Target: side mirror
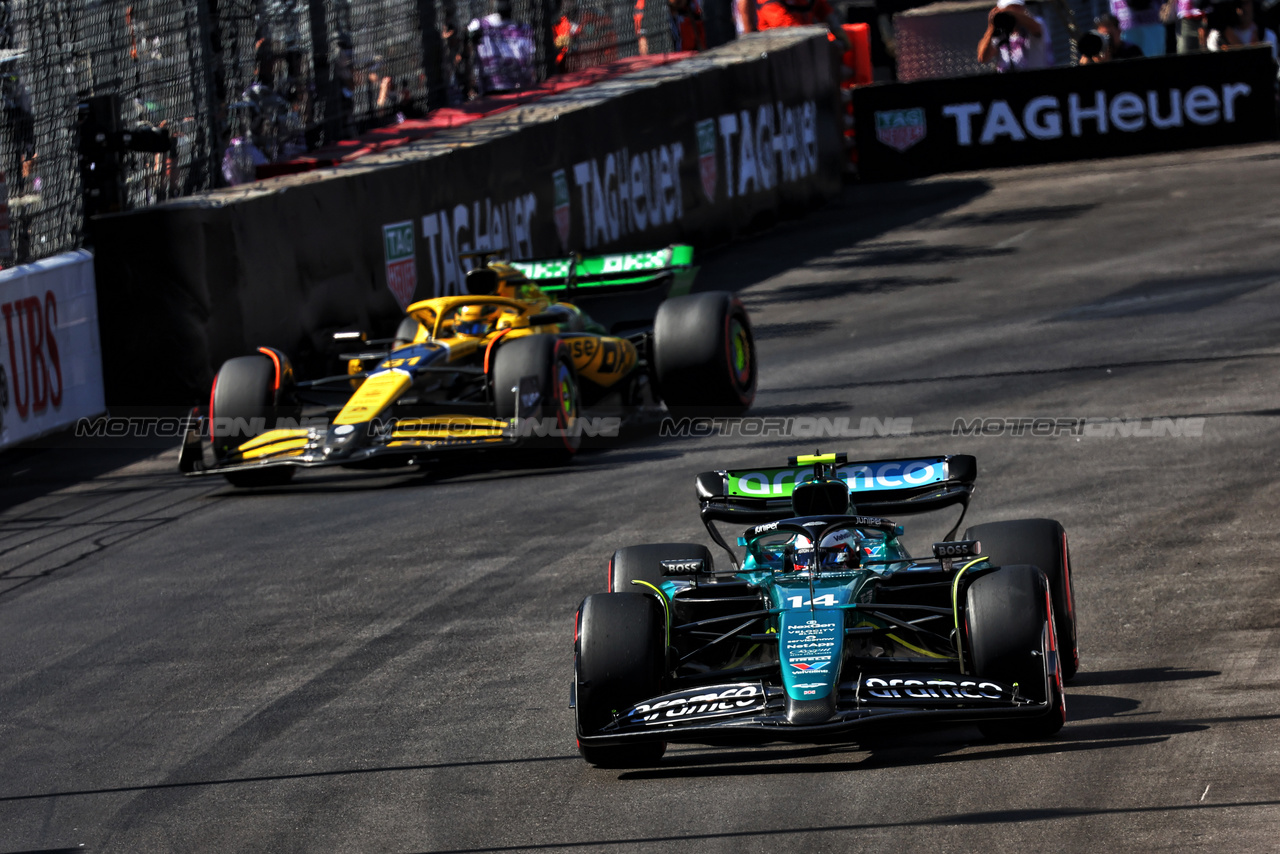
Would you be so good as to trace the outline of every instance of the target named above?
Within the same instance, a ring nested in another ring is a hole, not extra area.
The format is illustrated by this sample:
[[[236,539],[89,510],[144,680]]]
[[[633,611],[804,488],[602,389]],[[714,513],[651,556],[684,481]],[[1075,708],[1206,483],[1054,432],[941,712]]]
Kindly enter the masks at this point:
[[[465,278],[465,288],[467,293],[474,296],[495,294],[499,286],[499,278],[496,271],[487,267],[481,267],[467,272]]]

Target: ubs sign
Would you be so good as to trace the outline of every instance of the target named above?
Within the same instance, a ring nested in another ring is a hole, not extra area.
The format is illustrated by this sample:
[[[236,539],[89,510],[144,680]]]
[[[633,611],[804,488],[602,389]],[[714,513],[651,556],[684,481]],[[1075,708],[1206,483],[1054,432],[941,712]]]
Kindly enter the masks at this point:
[[[865,87],[854,90],[854,111],[858,125],[859,165],[865,179],[895,179],[936,172],[1142,153],[1271,139],[1275,133],[1274,66],[1267,48],[1215,53],[1170,56],[1021,73]],[[924,114],[918,123],[930,130],[906,148],[882,133],[885,117],[909,107]]]

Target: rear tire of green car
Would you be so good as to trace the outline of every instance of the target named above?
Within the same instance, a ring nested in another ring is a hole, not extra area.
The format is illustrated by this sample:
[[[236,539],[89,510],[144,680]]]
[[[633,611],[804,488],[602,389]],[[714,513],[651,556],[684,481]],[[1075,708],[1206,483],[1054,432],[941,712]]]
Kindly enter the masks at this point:
[[[658,587],[664,578],[661,560],[703,560],[708,571],[712,568],[712,558],[709,550],[704,545],[685,543],[664,543],[629,546],[616,550],[610,560],[608,574],[609,590],[616,593],[641,592],[649,589],[643,584],[632,584],[634,580]]]
[[[743,304],[730,293],[717,291],[671,298],[660,305],[654,321],[652,362],[658,393],[673,414],[684,416],[735,416],[747,411],[754,399],[757,381],[757,357],[750,322]]]
[[[629,592],[594,594],[587,596],[580,607],[576,656],[576,713],[579,752],[588,763],[601,768],[633,768],[658,764],[667,744],[659,740],[617,745],[583,745],[581,736],[594,734],[636,703],[661,695],[666,656],[665,647],[665,616],[653,596]]]
[[[1051,616],[1047,603],[1048,580],[1036,566],[1004,566],[973,581],[966,594],[965,635],[968,641],[972,675],[1011,686],[1017,684],[1023,697],[1039,703],[1046,702],[1046,680],[1048,684],[1049,709],[1045,714],[1030,718],[982,721],[978,726],[985,736],[999,740],[1036,740],[1046,738],[1058,732],[1065,722],[1065,703],[1061,686],[1060,657],[1050,657],[1048,622]],[[1045,673],[1050,661],[1059,662],[1055,667]]]

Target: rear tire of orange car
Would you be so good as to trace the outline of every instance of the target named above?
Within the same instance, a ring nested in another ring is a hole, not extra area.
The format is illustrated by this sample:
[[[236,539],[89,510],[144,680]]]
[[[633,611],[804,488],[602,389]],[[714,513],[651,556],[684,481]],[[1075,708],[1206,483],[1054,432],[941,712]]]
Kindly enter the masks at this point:
[[[279,405],[288,395],[290,389],[276,389],[275,365],[267,355],[256,354],[234,358],[225,362],[217,374],[211,400],[211,437],[215,457],[220,461],[246,441],[276,426],[278,418],[297,414],[295,408]],[[260,469],[250,469],[225,473],[224,477],[235,487],[279,486],[289,482],[295,471],[292,466],[273,466]],[[220,421],[223,427],[235,426],[232,431],[218,429]]]
[[[654,323],[652,361],[658,393],[673,414],[693,416],[731,416],[743,414],[754,400],[757,382],[757,365],[755,345],[747,312],[740,301],[729,292],[709,292],[670,299],[660,304]]]
[[[534,335],[500,343],[493,360],[491,378],[494,394],[495,418],[512,420],[517,414],[516,390],[524,376],[537,379],[538,399],[530,409],[520,408],[520,419],[537,419],[533,422],[525,421],[523,428],[544,427],[544,436],[532,429],[518,441],[525,460],[540,465],[561,465],[570,461],[581,445],[580,398],[577,373],[570,354],[555,335]]]

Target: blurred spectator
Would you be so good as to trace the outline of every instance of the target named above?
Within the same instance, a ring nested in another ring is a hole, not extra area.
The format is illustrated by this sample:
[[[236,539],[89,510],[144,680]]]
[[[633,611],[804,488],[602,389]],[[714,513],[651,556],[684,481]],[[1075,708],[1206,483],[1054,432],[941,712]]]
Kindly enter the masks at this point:
[[[1094,20],[1095,29],[1078,40],[1081,65],[1093,63],[1136,58],[1144,56],[1141,48],[1125,40],[1123,33],[1115,16],[1105,12]],[[1095,36],[1092,40],[1087,37],[1091,34]]]
[[[752,0],[733,0],[733,15],[736,34],[740,34],[757,31],[756,10],[756,3]]]
[[[1047,68],[1052,65],[1052,56],[1048,26],[1042,17],[1031,14],[1025,7],[1024,0],[1001,0],[989,11],[987,28],[978,45],[978,61],[984,63],[994,61],[998,72]]]
[[[698,0],[667,0],[668,20],[671,37],[672,51],[697,51],[706,49],[706,38],[701,6]],[[646,56],[650,51],[650,46],[643,25],[644,12],[646,0],[637,0],[634,10],[634,17],[637,35],[639,39],[639,53]]]
[[[381,122],[390,117],[392,102],[392,78],[383,71],[382,56],[375,53],[366,73],[366,85],[367,98],[371,113],[375,118],[375,122]]]
[[[424,118],[426,114],[415,102],[409,78],[402,78],[398,87],[397,102],[397,120],[401,121]]]
[[[581,8],[576,0],[561,0],[561,15],[552,30],[557,51],[555,66],[555,73],[571,72],[617,60],[617,39],[609,18],[589,8]]]
[[[563,73],[567,71],[567,61],[574,42],[580,33],[582,28],[580,24],[575,20],[577,16],[577,7],[576,0],[562,0],[560,7],[561,16],[553,27],[553,34],[556,53],[554,64],[554,73]]]
[[[1177,53],[1182,54],[1206,50],[1207,30],[1207,9],[1210,0],[1177,0],[1177,16],[1178,20],[1177,39]]]
[[[447,9],[441,33],[443,50],[444,78],[447,104],[455,106],[467,100],[470,76],[468,52],[459,31],[458,24],[451,11]]]
[[[1159,56],[1165,54],[1165,27],[1160,18],[1160,4],[1154,0],[1110,0],[1111,14],[1118,20],[1121,31],[1127,41],[1138,46],[1145,56]]]
[[[30,94],[19,73],[17,54],[0,59],[0,96],[3,100],[4,122],[11,140],[10,161],[6,166],[8,190],[11,195],[18,196],[40,191],[40,179],[36,172],[36,145],[35,124]]]
[[[335,139],[345,139],[355,135],[354,118],[354,100],[355,78],[354,47],[351,36],[344,32],[338,35],[336,42],[336,54],[333,75],[337,90],[338,113],[335,123]]]
[[[835,38],[842,46],[843,50],[851,50],[851,42],[841,25],[841,20],[826,0],[807,0],[807,2],[789,2],[785,0],[757,0],[756,17],[756,30],[763,31],[774,28],[801,26],[808,26],[825,23]]]
[[[534,65],[535,45],[533,30],[530,25],[509,20],[511,12],[511,0],[495,0],[493,13],[468,23],[468,37],[473,57],[474,92],[478,95],[519,90],[532,87],[537,81]]]
[[[1274,61],[1277,56],[1277,43],[1275,33],[1260,26],[1255,19],[1255,9],[1253,0],[1242,0],[1237,5],[1228,4],[1224,7],[1220,6],[1224,13],[1219,25],[1210,31],[1206,40],[1206,45],[1209,50],[1214,51],[1259,44],[1269,44]]]

